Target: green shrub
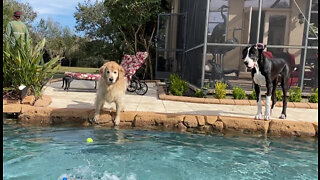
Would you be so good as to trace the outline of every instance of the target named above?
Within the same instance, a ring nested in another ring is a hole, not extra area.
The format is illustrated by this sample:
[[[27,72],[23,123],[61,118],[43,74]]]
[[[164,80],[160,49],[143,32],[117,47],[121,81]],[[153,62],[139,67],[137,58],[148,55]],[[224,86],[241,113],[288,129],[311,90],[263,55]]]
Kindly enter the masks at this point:
[[[227,84],[221,82],[217,82],[215,85],[215,98],[220,99],[224,99],[226,96],[226,90]]]
[[[283,94],[282,90],[278,90],[277,89],[276,94],[277,101],[282,101],[283,99]]]
[[[314,93],[314,89],[312,89],[312,91],[311,95],[308,100],[310,101],[308,102],[314,103],[318,103],[318,87]]]
[[[206,84],[206,86],[201,88],[202,89],[197,89],[195,92],[195,96],[198,97],[204,97],[205,96],[204,91],[205,87],[208,91],[210,87],[210,84]]]
[[[4,87],[11,87],[16,89],[22,84],[26,86],[31,93],[37,99],[41,97],[43,88],[47,83],[56,71],[60,65],[59,65],[58,61],[62,58],[56,57],[52,59],[48,62],[44,64],[43,55],[44,51],[43,50],[45,43],[45,38],[34,47],[32,45],[31,40],[24,42],[23,42],[22,38],[18,39],[13,47],[9,41],[3,40],[3,77]]]
[[[179,77],[177,74],[171,74],[169,79],[171,84],[169,89],[169,93],[174,95],[181,96],[187,91],[188,87],[188,86],[187,82],[186,82],[180,78]]]
[[[251,100],[256,100],[257,99],[255,91],[255,89],[252,89],[252,93],[250,94],[248,94],[248,99]]]
[[[301,102],[302,98],[301,92],[302,94],[302,92],[300,88],[296,86],[293,91],[291,88],[289,91],[289,96],[288,98],[289,102]]]
[[[195,92],[195,96],[198,97],[204,97],[203,88],[199,89],[198,91],[198,88]]]
[[[235,100],[236,99],[245,99],[246,95],[245,91],[241,88],[239,87],[235,87],[237,86],[233,87],[232,94]]]

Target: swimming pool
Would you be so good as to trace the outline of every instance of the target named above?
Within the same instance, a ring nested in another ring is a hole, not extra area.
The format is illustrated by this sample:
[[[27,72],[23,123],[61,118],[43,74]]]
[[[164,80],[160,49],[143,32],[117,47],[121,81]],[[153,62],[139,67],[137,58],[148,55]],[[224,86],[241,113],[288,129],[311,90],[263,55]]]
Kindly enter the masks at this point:
[[[64,176],[69,179],[104,180],[168,180],[182,180],[242,179],[318,179],[318,138],[305,139],[297,138],[268,138],[210,135],[188,134],[169,132],[133,130],[119,130],[107,128],[61,127],[23,127],[17,124],[12,120],[4,120],[3,131],[3,179],[35,180],[33,179],[62,180]],[[88,137],[94,139],[93,143],[85,142]]]

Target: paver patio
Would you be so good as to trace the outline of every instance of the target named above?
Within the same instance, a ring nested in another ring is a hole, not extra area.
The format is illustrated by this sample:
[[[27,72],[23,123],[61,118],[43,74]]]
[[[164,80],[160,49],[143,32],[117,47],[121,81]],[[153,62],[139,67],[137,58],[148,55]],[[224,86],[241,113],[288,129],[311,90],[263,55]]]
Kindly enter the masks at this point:
[[[134,93],[129,93],[127,92],[124,98],[125,111],[139,111],[152,112],[169,113],[188,114],[211,115],[246,117],[253,118],[256,112],[257,106],[235,105],[211,104],[192,103],[172,101],[162,100],[158,99],[157,87],[155,83],[148,83],[149,89],[147,93],[143,96],[137,95]],[[49,107],[60,108],[78,108],[93,109],[95,96],[94,83],[93,81],[80,81],[76,80],[71,83],[71,87],[69,92],[64,91],[61,87],[62,83],[61,81],[50,83],[45,90],[44,94],[48,95],[52,98],[52,102]],[[287,108],[287,119],[289,120],[313,122],[318,122],[318,109],[291,108]],[[272,114],[271,119],[276,119],[281,113],[282,107],[274,107]],[[104,107],[107,108],[115,108],[114,104],[110,105],[106,103]]]

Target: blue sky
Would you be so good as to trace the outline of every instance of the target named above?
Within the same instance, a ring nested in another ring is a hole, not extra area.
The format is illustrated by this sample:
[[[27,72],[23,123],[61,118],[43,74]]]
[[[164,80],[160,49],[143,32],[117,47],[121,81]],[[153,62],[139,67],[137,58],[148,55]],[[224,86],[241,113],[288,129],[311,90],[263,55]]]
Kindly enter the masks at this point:
[[[76,11],[76,7],[78,3],[82,3],[86,1],[84,0],[52,0],[48,1],[42,0],[18,0],[16,1],[26,3],[27,1],[36,13],[37,11],[37,19],[34,21],[38,23],[41,18],[46,19],[50,18],[57,22],[59,22],[61,26],[69,26],[72,31],[75,32],[75,29],[76,21],[73,15]],[[95,0],[90,1],[95,2]],[[99,0],[97,1],[101,1],[103,0]]]

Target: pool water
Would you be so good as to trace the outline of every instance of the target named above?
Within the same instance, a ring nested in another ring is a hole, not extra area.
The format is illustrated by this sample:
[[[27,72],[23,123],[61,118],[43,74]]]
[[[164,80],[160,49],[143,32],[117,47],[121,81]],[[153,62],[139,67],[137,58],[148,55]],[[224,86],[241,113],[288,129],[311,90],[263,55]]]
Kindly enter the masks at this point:
[[[3,131],[3,179],[26,180],[62,180],[64,176],[69,179],[104,180],[206,180],[250,179],[254,180],[261,179],[318,179],[318,139],[286,138],[243,137],[235,136],[187,134],[171,132],[132,130],[118,130],[111,128],[65,127],[23,127],[17,124],[12,120],[4,120]],[[88,137],[93,139],[93,143],[85,142]]]

